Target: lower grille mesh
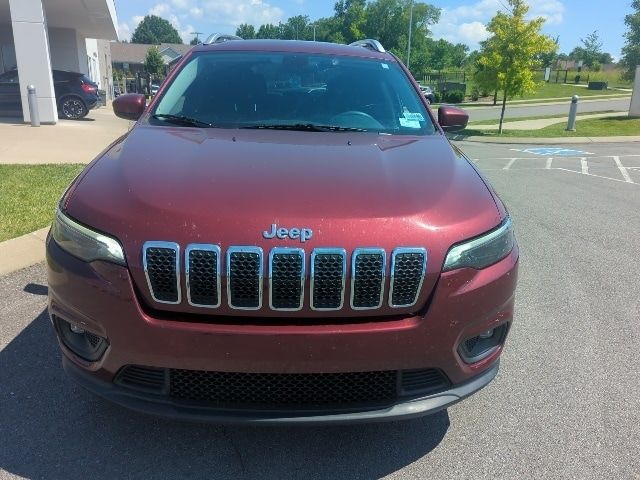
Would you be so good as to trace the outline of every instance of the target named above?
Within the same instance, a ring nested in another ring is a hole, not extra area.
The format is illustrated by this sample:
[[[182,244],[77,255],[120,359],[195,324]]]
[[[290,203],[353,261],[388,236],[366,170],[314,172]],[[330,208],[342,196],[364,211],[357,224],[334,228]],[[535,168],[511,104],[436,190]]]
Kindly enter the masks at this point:
[[[217,405],[258,406],[282,406],[288,407],[303,406],[325,406],[388,402],[394,400],[397,394],[397,371],[388,371],[344,373],[304,374],[278,374],[210,372],[173,369],[170,375],[171,396],[178,399],[205,402]]]
[[[114,381],[121,386],[151,393],[167,395],[178,401],[192,402],[216,408],[288,408],[341,407],[390,404],[403,396],[425,395],[446,389],[451,383],[439,370],[431,369],[333,373],[314,373],[292,374],[223,372],[157,368],[132,365],[123,368]]]

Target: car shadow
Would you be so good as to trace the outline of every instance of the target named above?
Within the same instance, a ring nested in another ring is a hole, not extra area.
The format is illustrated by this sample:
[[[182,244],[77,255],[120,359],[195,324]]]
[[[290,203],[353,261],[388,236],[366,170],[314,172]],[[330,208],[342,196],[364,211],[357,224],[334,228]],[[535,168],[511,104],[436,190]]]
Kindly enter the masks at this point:
[[[347,426],[315,427],[245,427],[184,423],[140,415],[104,401],[84,391],[67,378],[60,365],[60,352],[45,309],[0,352],[0,469],[25,478],[260,478],[377,478],[394,472],[427,455],[442,441],[449,427],[449,414],[445,411],[420,419],[398,422]]]

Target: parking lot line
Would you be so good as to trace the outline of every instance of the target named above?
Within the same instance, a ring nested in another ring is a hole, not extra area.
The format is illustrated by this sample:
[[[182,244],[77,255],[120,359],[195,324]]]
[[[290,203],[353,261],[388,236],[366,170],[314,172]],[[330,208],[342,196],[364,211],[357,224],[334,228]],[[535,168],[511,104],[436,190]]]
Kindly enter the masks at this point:
[[[629,183],[635,183],[631,178],[627,170],[623,165],[621,161],[619,156],[612,156],[613,159],[621,173],[625,181]]]
[[[546,169],[551,169],[553,158],[554,157],[548,157],[546,163]]]
[[[588,175],[589,173],[587,158],[585,157],[580,157],[581,167],[582,174],[584,174]]]
[[[503,170],[509,170],[513,164],[514,164],[517,159],[518,158],[511,158],[509,162],[503,167]]]
[[[579,172],[574,170],[563,168],[558,167],[554,167],[553,170],[557,170],[569,172],[588,176],[600,178],[614,181],[618,182],[627,183],[626,180],[618,179],[601,175],[596,175],[598,174]],[[630,182],[636,185],[638,185],[634,182]]]

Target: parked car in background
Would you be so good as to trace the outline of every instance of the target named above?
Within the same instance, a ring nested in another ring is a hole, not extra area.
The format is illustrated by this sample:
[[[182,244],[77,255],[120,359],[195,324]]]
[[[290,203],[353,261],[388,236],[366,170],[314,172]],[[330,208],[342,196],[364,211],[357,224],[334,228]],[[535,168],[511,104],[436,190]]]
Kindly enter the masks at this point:
[[[432,89],[431,87],[427,86],[420,85],[420,90],[427,100],[429,104],[434,103],[435,103],[435,94]]]
[[[150,92],[152,96],[155,96],[157,93],[159,89],[159,85],[155,84],[151,84],[150,88]]]
[[[63,118],[70,119],[79,119],[85,117],[91,109],[100,106],[100,98],[97,84],[81,73],[57,70],[53,70],[54,88],[59,115]],[[21,100],[18,70],[11,70],[0,75],[0,116],[17,116],[22,115],[22,104]]]

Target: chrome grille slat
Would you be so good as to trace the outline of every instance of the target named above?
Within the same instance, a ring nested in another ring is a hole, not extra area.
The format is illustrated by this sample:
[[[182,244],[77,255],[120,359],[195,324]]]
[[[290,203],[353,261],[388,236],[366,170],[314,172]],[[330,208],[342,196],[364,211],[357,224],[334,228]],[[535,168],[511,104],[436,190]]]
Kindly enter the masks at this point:
[[[310,304],[312,310],[321,311],[339,310],[343,309],[346,271],[346,252],[344,249],[330,248],[318,248],[313,250],[311,257]]]
[[[165,304],[179,304],[181,300],[180,275],[180,248],[177,243],[158,241],[149,241],[144,243],[143,248],[143,266],[149,290],[154,301]]]
[[[220,263],[220,249],[217,245],[207,244],[189,244],[185,250],[185,272],[188,303],[193,306],[207,308],[216,308],[220,306],[221,300]]]
[[[305,258],[305,253],[303,249],[295,248],[273,248],[270,253],[269,258],[269,286],[270,308],[274,310],[289,311],[297,311],[303,309],[304,298]]]
[[[389,297],[389,306],[395,308],[410,307],[416,304],[422,287],[426,270],[427,254],[426,249],[422,248],[409,248],[401,247],[394,250],[392,254],[391,263],[391,279]]]
[[[386,257],[384,249],[370,248],[359,248],[354,250],[352,255],[351,302],[351,309],[358,310],[376,309],[382,306],[384,291],[384,285],[386,262]]]
[[[263,252],[261,248],[257,247],[230,247],[227,251],[226,259],[227,287],[228,304],[230,308],[244,310],[259,310],[262,306],[263,284]]]

